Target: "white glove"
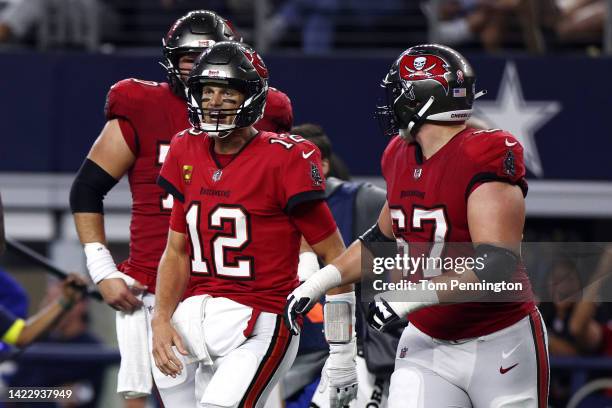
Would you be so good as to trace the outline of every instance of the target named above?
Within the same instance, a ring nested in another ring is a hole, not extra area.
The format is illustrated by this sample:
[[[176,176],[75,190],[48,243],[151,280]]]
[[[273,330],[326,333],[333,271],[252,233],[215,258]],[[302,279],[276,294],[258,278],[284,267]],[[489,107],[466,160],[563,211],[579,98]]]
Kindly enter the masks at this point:
[[[330,355],[327,360],[322,375],[327,375],[329,382],[329,392],[330,408],[341,408],[348,405],[351,401],[357,397],[358,383],[355,356],[356,358],[356,341],[354,336],[350,343],[346,344],[330,344]]]
[[[297,321],[298,315],[307,313],[314,305],[328,290],[341,284],[341,275],[338,269],[334,265],[330,264],[320,270],[298,287],[287,297],[287,301],[284,312],[284,316],[285,324],[293,335],[299,334],[301,329]]]
[[[439,304],[439,300],[436,291],[432,289],[418,291],[420,301],[416,302],[401,302],[389,300],[399,296],[392,291],[383,293],[375,296],[374,301],[369,303],[369,309],[367,317],[367,321],[370,326],[378,331],[383,332],[410,313],[428,306]]]

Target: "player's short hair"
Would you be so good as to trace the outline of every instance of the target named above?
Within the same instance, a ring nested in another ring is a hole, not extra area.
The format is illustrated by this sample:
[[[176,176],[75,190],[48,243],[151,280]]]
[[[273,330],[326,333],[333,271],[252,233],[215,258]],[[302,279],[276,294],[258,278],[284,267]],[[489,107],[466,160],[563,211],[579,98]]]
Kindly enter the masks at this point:
[[[320,151],[322,159],[328,159],[330,168],[327,177],[333,177],[348,181],[351,176],[347,166],[342,159],[333,152],[332,143],[321,126],[317,124],[309,123],[294,126],[291,130],[291,134],[301,136],[316,145]]]
[[[291,130],[291,134],[301,136],[316,145],[320,151],[322,159],[327,159],[329,160],[332,154],[332,145],[330,140],[320,125],[309,123],[294,126]]]

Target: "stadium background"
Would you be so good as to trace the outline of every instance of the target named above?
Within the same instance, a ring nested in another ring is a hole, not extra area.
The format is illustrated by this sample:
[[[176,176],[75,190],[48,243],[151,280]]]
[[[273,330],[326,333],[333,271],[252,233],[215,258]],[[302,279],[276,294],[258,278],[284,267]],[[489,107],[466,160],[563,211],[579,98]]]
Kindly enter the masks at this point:
[[[63,268],[85,273],[83,257],[68,208],[68,193],[73,176],[104,123],[103,108],[108,87],[126,76],[162,82],[165,72],[159,67],[161,38],[174,19],[192,8],[210,8],[233,20],[246,39],[260,49],[270,72],[270,84],[288,93],[293,103],[296,124],[313,121],[323,126],[354,177],[381,184],[379,159],[386,143],[372,114],[380,94],[378,83],[395,57],[405,47],[437,37],[443,20],[430,14],[419,1],[383,0],[375,7],[364,1],[327,2],[279,1],[120,1],[59,0],[48,2],[54,12],[37,21],[25,37],[3,44],[0,50],[0,104],[1,108],[0,189],[4,203],[7,235],[47,255]],[[512,131],[525,146],[530,187],[527,203],[526,241],[609,241],[612,224],[612,141],[609,128],[612,33],[609,21],[601,27],[595,25],[574,38],[564,38],[549,22],[541,1],[517,1],[534,7],[531,14],[516,9],[508,14],[509,23],[498,50],[488,53],[478,36],[455,45],[472,61],[478,75],[478,88],[489,91],[477,104],[476,116],[491,126]],[[124,179],[110,194],[106,202],[108,241],[117,262],[127,255],[130,195]],[[593,377],[612,372],[612,357],[600,354],[553,361],[553,371],[565,374],[573,391]],[[25,286],[30,296],[30,314],[37,310],[48,283],[47,275],[10,251],[0,260],[0,264]],[[103,341],[112,358],[115,344],[114,317],[109,307],[90,301],[88,329]],[[116,364],[110,363],[100,406],[119,405],[113,394]],[[333,24],[332,37],[321,35],[323,25],[308,26],[313,15]],[[272,30],[283,17],[287,20],[287,30]],[[601,323],[612,319],[604,304]],[[1,2],[0,16],[14,0]],[[474,9],[467,8],[457,15],[460,19]],[[99,6],[108,6],[110,12],[100,13]],[[293,14],[285,11],[294,2]]]

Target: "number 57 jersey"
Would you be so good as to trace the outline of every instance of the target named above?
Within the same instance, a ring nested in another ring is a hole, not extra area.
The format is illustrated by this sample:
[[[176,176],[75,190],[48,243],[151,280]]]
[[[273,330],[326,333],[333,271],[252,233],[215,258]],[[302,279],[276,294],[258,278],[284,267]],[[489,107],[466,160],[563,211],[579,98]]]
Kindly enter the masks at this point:
[[[191,129],[179,133],[172,142],[157,183],[176,198],[170,224],[172,230],[185,234],[191,259],[191,277],[188,289],[188,295],[206,294],[225,297],[262,311],[281,314],[288,294],[298,285],[297,270],[301,233],[291,220],[291,212],[294,207],[307,201],[324,199],[324,188],[319,151],[314,145],[300,137],[261,132],[255,136],[223,167],[214,153],[215,140],[204,133]]]
[[[382,171],[387,184],[387,198],[395,237],[408,243],[471,243],[467,214],[467,203],[470,194],[483,183],[498,181],[519,186],[526,195],[527,189],[522,147],[511,134],[498,130],[480,131],[468,128],[456,135],[430,158],[424,159],[418,143],[409,143],[396,136],[388,145],[382,157]],[[513,278],[524,286],[520,297],[512,297],[518,301],[508,302],[492,299],[486,302],[475,302],[429,307],[410,314],[409,319],[418,329],[435,338],[454,340],[476,337],[492,333],[515,323],[532,311],[535,306],[532,300],[531,288],[524,269],[521,264]],[[431,245],[430,257],[445,257],[449,245]],[[429,279],[441,271],[423,271],[423,278]]]

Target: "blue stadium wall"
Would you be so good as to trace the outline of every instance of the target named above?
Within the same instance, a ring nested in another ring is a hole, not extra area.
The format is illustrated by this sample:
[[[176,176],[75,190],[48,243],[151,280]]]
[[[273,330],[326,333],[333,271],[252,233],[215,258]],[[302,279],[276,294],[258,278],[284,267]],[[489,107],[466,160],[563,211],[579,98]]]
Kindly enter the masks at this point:
[[[0,171],[21,172],[74,172],[104,124],[103,109],[108,88],[116,81],[128,77],[160,81],[165,77],[156,56],[71,54],[7,53],[0,55],[0,105],[1,109],[0,132],[2,139],[0,150]],[[543,58],[517,57],[510,60],[495,57],[473,56],[472,60],[479,76],[478,88],[488,89],[489,93],[482,98],[490,107],[496,102],[498,110],[513,109],[514,121],[527,120],[540,167],[534,171],[539,178],[574,180],[612,180],[612,137],[608,119],[612,119],[612,86],[608,80],[612,71],[612,59],[592,59],[584,57],[549,57]],[[393,59],[386,57],[306,57],[268,56],[265,60],[271,72],[271,85],[280,88],[290,96],[294,105],[295,123],[314,122],[322,124],[332,138],[336,150],[345,160],[355,175],[375,175],[379,173],[379,160],[386,142],[372,113],[380,94],[379,82]],[[500,84],[513,75],[513,91],[502,91]]]

